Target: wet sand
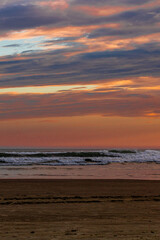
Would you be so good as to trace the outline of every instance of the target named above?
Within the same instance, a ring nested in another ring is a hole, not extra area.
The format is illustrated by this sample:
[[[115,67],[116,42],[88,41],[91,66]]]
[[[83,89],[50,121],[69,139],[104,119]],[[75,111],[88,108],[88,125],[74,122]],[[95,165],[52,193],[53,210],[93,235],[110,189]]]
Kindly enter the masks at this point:
[[[126,179],[149,180],[160,180],[160,164],[152,163],[113,163],[106,165],[98,165],[78,166],[72,165],[74,166],[44,166],[40,165],[22,166],[0,166],[0,179]]]
[[[160,218],[159,212],[160,206],[160,181],[117,180],[46,180],[0,180],[0,239],[7,240],[13,239],[20,240],[27,239],[46,240],[59,239],[74,240],[82,239],[86,240],[115,239],[131,240],[140,239],[155,239],[159,240],[160,232],[159,224]]]

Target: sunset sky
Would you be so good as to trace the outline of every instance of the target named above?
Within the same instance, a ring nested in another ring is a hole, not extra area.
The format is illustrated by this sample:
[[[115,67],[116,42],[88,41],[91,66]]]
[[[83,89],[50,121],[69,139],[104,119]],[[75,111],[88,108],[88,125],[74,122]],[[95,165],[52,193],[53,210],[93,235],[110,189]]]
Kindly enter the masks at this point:
[[[160,148],[160,0],[47,0],[0,0],[0,147],[16,147],[91,148]]]

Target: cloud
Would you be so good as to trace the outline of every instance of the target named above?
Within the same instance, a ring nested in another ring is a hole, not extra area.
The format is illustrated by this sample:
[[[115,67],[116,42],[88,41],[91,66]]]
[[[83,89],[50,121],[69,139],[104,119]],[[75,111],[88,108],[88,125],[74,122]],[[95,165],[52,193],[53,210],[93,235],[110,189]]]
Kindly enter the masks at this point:
[[[160,45],[159,36],[160,17],[159,13],[160,9],[156,1],[142,0],[143,1],[119,0],[70,0],[59,3],[55,1],[11,1],[1,2],[0,6],[0,35],[3,40],[2,46],[9,56],[0,57],[0,88],[31,86],[62,85],[91,84],[107,84],[118,80],[117,79],[126,81],[123,87],[117,85],[106,89],[102,86],[98,89],[86,93],[70,91],[53,94],[7,95],[0,95],[0,115],[1,119],[59,116],[71,116],[93,114],[97,114],[109,116],[145,116],[152,113],[159,114],[159,102],[158,89],[153,91],[152,86],[154,79],[150,77],[151,85],[141,77],[149,76],[156,77],[160,77]],[[134,83],[134,89],[128,90],[128,79],[138,78]],[[19,54],[15,54],[12,48],[16,47],[20,49]],[[20,39],[24,42],[23,49],[19,41],[12,42],[16,39]],[[147,86],[151,89],[139,89]],[[150,3],[152,7],[148,7]],[[24,49],[24,45],[28,47]]]
[[[142,32],[143,32],[143,36],[148,35],[154,33],[159,33],[159,26],[152,26],[154,25],[146,26],[124,26],[120,28],[98,28],[90,33],[88,34],[88,38],[97,38],[106,36],[111,37],[113,38],[111,39],[122,39],[126,38],[130,39],[131,38],[135,38],[138,36],[142,36]]]
[[[0,25],[0,30],[4,32],[11,31],[18,31],[26,29],[34,28],[42,26],[48,26],[52,25],[57,26],[69,26],[67,25],[77,26],[95,24],[103,22],[105,22],[105,18],[103,17],[96,17],[88,15],[85,13],[79,12],[78,10],[68,9],[63,11],[55,9],[55,10],[48,8],[50,7],[45,7],[34,5],[13,5],[15,6],[10,6],[4,7],[0,9],[0,16],[1,20]]]
[[[72,5],[73,4],[82,5],[93,5],[97,6],[112,5],[116,5],[114,6],[121,5],[142,5],[146,3],[153,2],[152,0],[140,0],[142,1],[136,0],[71,0]]]
[[[22,45],[20,44],[9,44],[11,45],[6,45],[2,47],[5,48],[9,48],[16,47],[20,47]]]
[[[47,11],[41,7],[34,5],[14,5],[12,6],[8,6],[0,9],[0,19],[1,17],[0,29],[3,31],[17,30],[21,30],[30,28],[34,28],[40,26],[52,24],[55,24],[63,20],[62,16],[59,16],[59,14],[55,12],[52,15],[51,11]]]
[[[133,24],[133,25],[140,24],[152,24],[160,21],[160,16],[159,14],[160,8],[158,7],[155,8],[149,9],[139,9],[132,11],[126,11],[121,13],[114,16],[108,17],[108,21],[126,21]],[[138,25],[137,26],[138,28]]]
[[[32,4],[25,5],[23,4],[19,4],[17,5],[9,5],[0,8],[0,19],[1,17],[0,28],[1,32],[14,31],[20,31],[26,29],[36,28],[42,26],[59,26],[59,27],[71,25],[72,26],[78,26],[98,24],[106,23],[108,21],[128,21],[134,23],[140,23],[146,21],[147,23],[151,23],[159,20],[159,9],[140,9],[132,11],[126,11],[122,9],[122,13],[116,14],[110,17],[107,17],[107,10],[106,12],[106,16],[100,16],[90,15],[89,12],[79,11],[79,9],[72,6],[72,3],[67,9],[53,9],[48,6],[50,5]],[[98,1],[92,1],[96,3],[100,1]]]
[[[2,58],[0,61],[0,70],[1,74],[0,87],[7,87],[47,85],[82,84],[86,83],[90,84],[98,82],[110,81],[110,79],[120,79],[137,76],[160,76],[160,54],[159,45],[151,44],[147,45],[143,45],[137,49],[129,50],[104,51],[79,54],[69,58],[63,55],[66,54],[70,51],[69,49],[63,50],[39,53],[31,53],[26,55],[22,58],[21,57],[15,59],[11,57],[7,59]]]
[[[135,117],[145,117],[150,115],[148,114],[155,114],[155,116],[160,116],[160,91],[157,89],[156,93],[152,92],[143,94],[142,92],[136,91],[134,93],[127,90],[110,88],[105,92],[93,92],[87,92],[79,91],[75,93],[74,91],[69,91],[52,94],[43,94],[6,95],[0,95],[1,106],[0,109],[0,116],[1,120],[6,119],[40,118],[47,117],[81,116],[91,115],[112,116]]]

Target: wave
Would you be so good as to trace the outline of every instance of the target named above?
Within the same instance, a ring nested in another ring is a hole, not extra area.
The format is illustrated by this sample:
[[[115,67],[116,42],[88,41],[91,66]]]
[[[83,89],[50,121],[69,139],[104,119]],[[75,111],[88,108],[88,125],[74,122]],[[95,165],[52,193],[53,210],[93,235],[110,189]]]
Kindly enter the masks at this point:
[[[113,149],[109,149],[111,150],[87,151],[82,150],[76,151],[58,151],[60,152],[53,151],[47,152],[43,151],[12,151],[0,152],[0,166],[10,166],[33,165],[48,165],[54,166],[77,165],[104,165],[112,163],[116,163],[134,162],[138,163],[147,162],[154,162],[158,164],[160,163],[160,150],[143,150]]]

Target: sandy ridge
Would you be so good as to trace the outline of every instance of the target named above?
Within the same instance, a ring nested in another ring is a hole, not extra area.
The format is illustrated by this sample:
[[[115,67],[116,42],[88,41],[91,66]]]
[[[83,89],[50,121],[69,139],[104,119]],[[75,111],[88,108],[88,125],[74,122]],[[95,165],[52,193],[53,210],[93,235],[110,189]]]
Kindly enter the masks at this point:
[[[136,196],[132,195],[134,196],[96,196],[86,197],[78,196],[70,197],[66,197],[44,196],[30,196],[26,197],[6,198],[1,198],[0,201],[0,205],[7,205],[12,204],[16,205],[21,204],[19,205],[26,204],[51,204],[56,203],[54,204],[65,203],[93,203],[111,202],[117,202],[121,201],[123,202],[128,201],[126,202],[141,201],[160,201],[160,195],[150,196]]]

